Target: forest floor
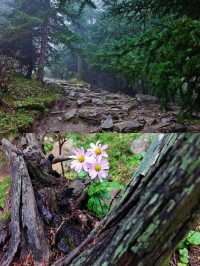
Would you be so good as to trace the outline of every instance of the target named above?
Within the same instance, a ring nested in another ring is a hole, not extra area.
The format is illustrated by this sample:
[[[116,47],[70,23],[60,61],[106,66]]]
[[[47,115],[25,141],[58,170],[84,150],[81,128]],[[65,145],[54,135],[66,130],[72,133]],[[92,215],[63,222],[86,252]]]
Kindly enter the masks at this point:
[[[47,80],[48,83],[55,83],[64,89],[64,95],[48,113],[44,115],[34,123],[32,130],[41,136],[48,132],[55,132],[59,131],[68,132],[100,132],[104,131],[129,132],[184,132],[188,131],[193,132],[200,132],[200,115],[195,118],[195,120],[180,120],[178,117],[179,109],[175,106],[170,106],[170,111],[161,111],[160,105],[155,97],[147,95],[137,95],[134,97],[118,92],[115,93],[101,89],[94,89],[89,85],[85,83],[82,83],[53,80]]]
[[[5,136],[14,136],[22,132],[28,131],[30,127],[39,114],[43,113],[48,112],[48,110],[57,99],[61,97],[59,89],[55,85],[51,86],[47,86],[44,84],[35,80],[26,80],[23,76],[19,75],[13,75],[9,83],[8,89],[4,95],[3,93],[3,100],[9,105],[10,109],[9,111],[0,106],[0,139]]]

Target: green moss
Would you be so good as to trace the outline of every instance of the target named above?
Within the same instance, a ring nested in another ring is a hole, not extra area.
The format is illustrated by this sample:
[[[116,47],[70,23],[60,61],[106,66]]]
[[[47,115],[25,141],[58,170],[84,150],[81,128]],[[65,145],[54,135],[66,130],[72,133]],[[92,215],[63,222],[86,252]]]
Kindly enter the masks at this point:
[[[6,136],[12,134],[17,134],[21,129],[25,129],[29,127],[33,122],[36,116],[41,112],[47,111],[51,103],[60,98],[61,92],[59,88],[46,86],[42,83],[34,79],[30,80],[25,79],[23,76],[15,75],[12,78],[7,94],[3,97],[6,102],[16,111],[8,113],[0,109],[0,136]]]
[[[11,182],[11,178],[8,176],[9,177],[5,177],[3,181],[0,182],[0,207],[3,208],[5,207],[5,204],[7,199],[8,193],[10,186]]]
[[[14,114],[12,113],[0,113],[0,135],[3,135],[11,133],[15,134],[16,133],[22,128],[26,128],[31,125],[35,116],[34,113],[29,112],[22,110],[20,110]]]
[[[0,182],[0,208],[3,208],[4,210],[1,214],[0,212],[0,219],[1,221],[4,220],[6,221],[10,219],[10,210],[6,209],[5,210],[6,205],[6,202],[8,198],[10,186],[11,186],[11,180],[10,176],[8,176],[4,178],[3,181]]]

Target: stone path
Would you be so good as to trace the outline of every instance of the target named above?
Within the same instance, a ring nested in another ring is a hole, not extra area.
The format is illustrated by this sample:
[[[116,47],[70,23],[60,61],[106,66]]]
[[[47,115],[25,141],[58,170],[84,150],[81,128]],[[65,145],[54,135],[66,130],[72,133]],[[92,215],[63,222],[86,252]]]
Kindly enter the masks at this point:
[[[96,132],[106,130],[120,132],[181,132],[185,131],[200,132],[200,115],[198,125],[188,123],[182,124],[178,123],[176,116],[178,112],[176,107],[171,106],[171,111],[165,112],[161,112],[159,102],[155,97],[146,95],[138,95],[132,97],[122,93],[114,93],[99,89],[92,90],[88,84],[82,85],[73,84],[63,81],[56,81],[57,84],[61,85],[64,89],[64,96],[51,110],[48,115],[44,116],[34,124],[33,129],[37,134],[42,135],[47,132],[55,132],[59,131],[68,132]],[[49,83],[54,82],[55,84],[55,81],[48,80]]]

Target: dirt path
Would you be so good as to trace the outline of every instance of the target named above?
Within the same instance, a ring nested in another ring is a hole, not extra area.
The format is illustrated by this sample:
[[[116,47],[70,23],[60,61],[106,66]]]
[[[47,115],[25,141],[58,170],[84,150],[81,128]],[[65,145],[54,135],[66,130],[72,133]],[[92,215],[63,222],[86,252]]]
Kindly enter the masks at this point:
[[[136,97],[132,97],[121,93],[114,93],[103,90],[92,90],[89,85],[80,85],[70,84],[64,81],[54,81],[48,80],[48,82],[55,82],[64,87],[64,96],[52,109],[50,113],[34,124],[33,129],[37,134],[42,135],[47,132],[67,131],[82,132],[95,132],[105,130],[109,130],[119,132],[180,132],[187,131],[196,132],[200,131],[200,116],[198,125],[193,125],[189,123],[179,124],[176,117],[178,111],[176,107],[172,106],[171,111],[163,112],[160,110],[160,106],[156,98],[148,95],[136,95]]]

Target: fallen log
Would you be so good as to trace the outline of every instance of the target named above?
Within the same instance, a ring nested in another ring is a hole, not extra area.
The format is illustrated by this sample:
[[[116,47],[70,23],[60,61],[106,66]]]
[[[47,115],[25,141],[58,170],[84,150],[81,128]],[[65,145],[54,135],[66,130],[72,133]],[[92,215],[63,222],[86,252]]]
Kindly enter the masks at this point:
[[[198,210],[200,203],[200,134],[168,134],[162,139],[156,141],[150,148],[143,162],[130,183],[127,187],[120,202],[114,207],[108,215],[92,233],[88,237],[84,242],[67,256],[55,261],[54,266],[68,265],[73,266],[85,265],[98,266],[108,266],[112,265],[121,266],[162,266],[165,260],[173,251],[179,241],[183,238],[194,218],[194,214]]]

